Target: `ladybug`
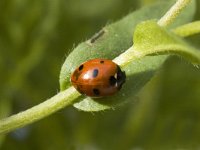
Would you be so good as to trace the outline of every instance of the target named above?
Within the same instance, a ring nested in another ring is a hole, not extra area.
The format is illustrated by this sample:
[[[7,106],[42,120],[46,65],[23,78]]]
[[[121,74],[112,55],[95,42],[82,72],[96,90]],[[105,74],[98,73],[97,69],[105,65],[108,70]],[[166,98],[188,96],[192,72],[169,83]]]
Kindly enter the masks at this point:
[[[121,89],[122,86],[125,81],[126,77],[125,72],[121,71],[120,66],[115,63],[111,60],[107,59],[94,59],[87,61],[82,64],[72,73],[71,78],[71,82],[74,87],[82,94],[92,97],[100,97],[109,96],[114,94]]]

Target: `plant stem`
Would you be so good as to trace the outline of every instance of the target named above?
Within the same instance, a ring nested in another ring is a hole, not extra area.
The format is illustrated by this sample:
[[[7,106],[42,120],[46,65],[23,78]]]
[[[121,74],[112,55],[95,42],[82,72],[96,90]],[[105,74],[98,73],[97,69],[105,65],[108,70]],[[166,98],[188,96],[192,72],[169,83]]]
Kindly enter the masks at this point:
[[[0,120],[0,134],[8,132],[20,127],[22,127],[29,124],[34,122],[47,116],[63,108],[72,104],[75,100],[75,99],[79,97],[80,95],[75,88],[71,87],[64,91],[59,93],[51,98],[38,105],[35,106],[25,111],[19,113],[7,118]]]
[[[140,59],[146,56],[151,55],[163,55],[172,54],[179,55],[189,60],[196,66],[200,64],[200,52],[196,50],[191,51],[184,47],[185,46],[170,45],[169,46],[161,47],[157,47],[159,48],[149,51],[141,51],[134,49],[134,46],[131,47],[125,52],[113,60],[115,62],[122,67],[131,62],[137,59]]]
[[[178,27],[174,29],[173,30],[174,33],[179,36],[183,37],[187,37],[195,34],[200,33],[200,21],[194,21],[196,22],[192,22]]]
[[[140,52],[135,50],[133,45],[132,47],[131,47],[123,53],[114,59],[113,58],[113,62],[114,62],[121,66],[122,67],[124,66],[135,59],[137,59],[143,57],[143,54]]]
[[[177,0],[177,1],[167,12],[158,22],[159,25],[162,26],[166,26],[172,23],[174,20],[180,13],[190,2],[192,0]]]

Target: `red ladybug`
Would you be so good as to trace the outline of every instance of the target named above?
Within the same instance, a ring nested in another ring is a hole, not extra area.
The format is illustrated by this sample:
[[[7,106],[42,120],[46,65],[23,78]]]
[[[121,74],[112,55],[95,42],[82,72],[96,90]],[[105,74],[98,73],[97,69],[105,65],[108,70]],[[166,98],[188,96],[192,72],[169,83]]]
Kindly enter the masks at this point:
[[[87,61],[82,64],[72,73],[71,78],[72,85],[81,93],[88,96],[93,97],[102,97],[112,95],[114,94],[121,89],[122,86],[125,81],[126,77],[125,72],[121,71],[120,67],[115,63],[111,60],[105,59],[94,59]]]

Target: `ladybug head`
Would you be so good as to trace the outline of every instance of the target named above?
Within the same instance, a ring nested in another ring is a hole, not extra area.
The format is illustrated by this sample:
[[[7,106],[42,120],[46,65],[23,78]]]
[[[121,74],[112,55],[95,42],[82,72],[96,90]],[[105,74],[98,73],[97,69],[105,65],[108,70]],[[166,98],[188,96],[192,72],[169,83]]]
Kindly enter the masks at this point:
[[[117,86],[120,90],[121,88],[124,83],[125,83],[126,77],[125,71],[122,71],[118,65],[117,67]]]

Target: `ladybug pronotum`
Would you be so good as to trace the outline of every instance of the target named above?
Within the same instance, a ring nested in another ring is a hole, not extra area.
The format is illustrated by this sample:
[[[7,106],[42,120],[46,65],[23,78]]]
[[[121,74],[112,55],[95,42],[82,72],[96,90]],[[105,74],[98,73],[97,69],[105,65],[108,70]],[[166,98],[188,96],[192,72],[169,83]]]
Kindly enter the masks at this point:
[[[114,94],[121,89],[122,86],[125,81],[126,77],[125,72],[121,71],[120,67],[115,63],[111,60],[105,59],[94,59],[87,61],[82,64],[72,73],[71,78],[71,82],[74,87],[82,94],[92,97],[100,97],[109,96]]]

